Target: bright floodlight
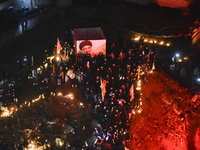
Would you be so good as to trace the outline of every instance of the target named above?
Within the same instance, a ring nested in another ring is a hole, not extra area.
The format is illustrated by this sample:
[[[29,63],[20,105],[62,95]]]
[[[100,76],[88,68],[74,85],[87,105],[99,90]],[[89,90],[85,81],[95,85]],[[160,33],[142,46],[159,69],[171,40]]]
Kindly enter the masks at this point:
[[[198,77],[197,80],[200,84],[200,77]]]
[[[175,55],[177,58],[181,56],[179,55],[181,54],[177,53]]]

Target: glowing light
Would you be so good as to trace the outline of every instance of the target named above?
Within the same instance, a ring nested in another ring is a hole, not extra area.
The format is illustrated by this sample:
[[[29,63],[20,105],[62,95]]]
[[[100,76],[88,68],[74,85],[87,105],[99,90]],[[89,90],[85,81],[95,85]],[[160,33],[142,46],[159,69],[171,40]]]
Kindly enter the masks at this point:
[[[58,96],[63,96],[61,92],[56,95]]]
[[[167,43],[166,46],[170,46],[170,43]]]
[[[8,117],[10,115],[9,111],[4,111],[1,116],[4,117]]]
[[[150,40],[149,43],[153,43],[153,40]]]
[[[153,72],[153,70],[150,70],[149,73],[152,74]]]
[[[73,95],[72,94],[68,94],[69,97],[73,97]]]
[[[148,42],[148,40],[146,39],[144,39],[144,42]]]
[[[38,149],[35,142],[31,141],[31,143],[29,143],[28,148],[28,150],[37,150]]]
[[[26,63],[27,59],[26,56],[25,56],[24,60]]]
[[[67,98],[74,99],[74,98],[73,94],[69,94],[63,97]]]
[[[158,44],[160,45],[164,45],[164,41],[162,41]]]
[[[197,81],[200,82],[200,78],[197,78]]]
[[[178,60],[177,58],[177,62],[182,62],[182,59],[180,57]]]
[[[136,90],[141,90],[141,88],[140,87],[136,87]]]
[[[141,90],[141,80],[138,80],[136,90]]]
[[[157,40],[152,41],[155,43],[157,43]]]
[[[181,54],[177,53],[175,55],[177,58],[181,56],[179,55]]]
[[[83,106],[83,103],[80,102],[80,106]]]
[[[142,105],[142,102],[140,102],[140,105]]]
[[[50,63],[52,63],[52,61],[54,58],[54,56],[49,56],[51,57],[47,57],[47,59],[50,59]]]
[[[139,86],[141,86],[141,82],[139,80],[137,84]]]
[[[140,37],[136,37],[135,36],[134,41],[139,41]]]
[[[57,59],[58,62],[60,59],[60,57],[55,58]]]
[[[48,64],[49,63],[46,63],[45,62],[44,66],[47,70]]]
[[[13,111],[16,109],[13,107],[10,108],[12,112]]]
[[[140,109],[139,108],[138,113],[141,113],[142,111],[142,109]]]
[[[136,114],[135,110],[133,108],[132,113],[135,114]]]
[[[185,58],[184,56],[184,60],[188,60],[189,58],[187,55]]]

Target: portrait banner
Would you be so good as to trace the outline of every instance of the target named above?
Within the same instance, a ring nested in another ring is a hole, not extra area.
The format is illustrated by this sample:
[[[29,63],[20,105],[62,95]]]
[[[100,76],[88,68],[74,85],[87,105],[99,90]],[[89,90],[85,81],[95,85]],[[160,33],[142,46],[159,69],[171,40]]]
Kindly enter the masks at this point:
[[[87,54],[87,53],[91,54],[92,57],[95,57],[93,56],[100,54],[98,53],[103,53],[101,54],[106,55],[106,40],[104,39],[100,40],[82,40],[76,41],[77,43],[76,42],[77,47],[76,52],[77,50],[77,54]]]

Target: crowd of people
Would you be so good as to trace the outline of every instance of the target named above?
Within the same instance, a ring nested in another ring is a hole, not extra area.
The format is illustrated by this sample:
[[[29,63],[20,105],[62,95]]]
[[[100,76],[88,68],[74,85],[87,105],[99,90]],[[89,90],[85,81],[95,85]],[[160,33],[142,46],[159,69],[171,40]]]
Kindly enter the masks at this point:
[[[140,90],[137,90],[137,83],[140,79],[143,87],[147,79],[147,73],[152,67],[154,63],[155,59],[155,49],[151,46],[147,46],[143,44],[139,44],[131,48],[126,49],[117,51],[113,48],[106,56],[101,53],[92,57],[90,53],[82,54],[75,55],[72,49],[68,46],[59,53],[52,61],[53,69],[49,74],[51,73],[51,77],[49,79],[60,85],[61,84],[69,83],[73,86],[78,87],[85,95],[85,100],[87,104],[90,111],[93,112],[95,119],[101,124],[102,128],[95,127],[95,134],[96,138],[94,145],[100,146],[106,142],[111,143],[115,145],[121,145],[122,139],[125,135],[128,135],[128,129],[132,116],[132,110],[138,108],[140,104]],[[133,88],[132,91],[130,90],[132,85]]]
[[[150,47],[145,46],[141,44],[131,49],[123,50],[117,53],[113,51],[106,56],[100,53],[96,56],[92,58],[89,53],[83,54],[78,55],[76,59],[73,53],[69,55],[68,60],[64,60],[60,59],[61,62],[54,64],[61,68],[57,71],[61,74],[62,82],[68,81],[74,86],[79,86],[84,91],[86,100],[91,111],[95,114],[96,119],[99,120],[100,124],[102,125],[103,131],[97,131],[102,133],[96,135],[96,139],[111,139],[115,141],[114,143],[118,143],[114,140],[120,139],[119,135],[123,132],[127,132],[128,127],[131,119],[132,109],[139,106],[139,101],[140,93],[136,90],[137,82],[140,78],[143,82],[141,83],[144,85],[147,79],[147,73],[152,67],[153,63],[155,60],[155,51]],[[130,89],[133,84],[134,100],[130,95]],[[95,144],[98,143],[99,140],[96,140]],[[70,76],[73,74],[75,76]]]

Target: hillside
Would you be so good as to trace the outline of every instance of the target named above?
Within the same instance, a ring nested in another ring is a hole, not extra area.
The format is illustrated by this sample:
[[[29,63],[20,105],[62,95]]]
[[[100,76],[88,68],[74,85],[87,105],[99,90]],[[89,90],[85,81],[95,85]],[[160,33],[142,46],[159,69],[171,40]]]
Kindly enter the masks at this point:
[[[142,107],[143,111],[142,111],[141,115],[136,115],[133,117],[129,131],[131,140],[126,142],[127,147],[131,149],[146,150],[196,150],[200,150],[200,124],[199,101],[197,97],[193,97],[189,94],[185,88],[181,87],[179,83],[171,79],[165,74],[162,72],[155,72],[148,76],[148,81],[146,85],[143,90],[142,97],[143,106]]]

